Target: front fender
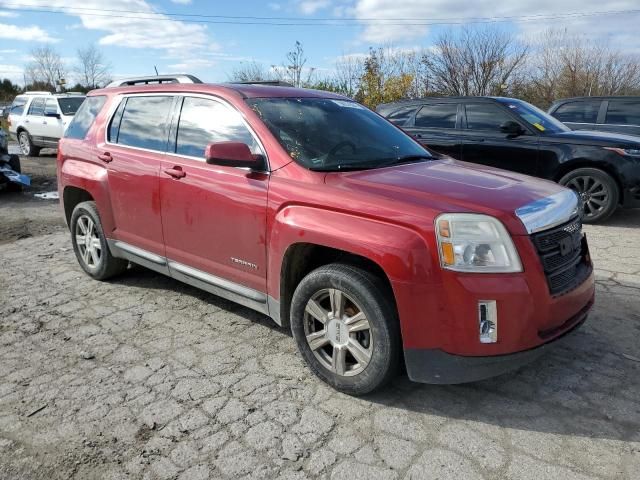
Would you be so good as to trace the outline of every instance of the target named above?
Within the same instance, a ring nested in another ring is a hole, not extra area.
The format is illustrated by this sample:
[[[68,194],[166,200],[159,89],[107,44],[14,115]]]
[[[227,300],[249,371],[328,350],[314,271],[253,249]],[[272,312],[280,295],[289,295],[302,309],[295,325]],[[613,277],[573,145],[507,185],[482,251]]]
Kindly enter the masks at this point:
[[[412,324],[411,318],[415,316],[415,299],[420,298],[429,304],[429,299],[435,290],[429,286],[438,276],[434,271],[440,265],[434,265],[429,245],[418,232],[407,227],[375,219],[358,216],[348,213],[308,206],[292,205],[281,209],[275,216],[270,233],[270,243],[267,278],[269,295],[277,300],[280,296],[281,267],[286,253],[291,246],[301,243],[324,246],[365,257],[380,266],[390,281],[398,309],[404,339],[411,334]]]

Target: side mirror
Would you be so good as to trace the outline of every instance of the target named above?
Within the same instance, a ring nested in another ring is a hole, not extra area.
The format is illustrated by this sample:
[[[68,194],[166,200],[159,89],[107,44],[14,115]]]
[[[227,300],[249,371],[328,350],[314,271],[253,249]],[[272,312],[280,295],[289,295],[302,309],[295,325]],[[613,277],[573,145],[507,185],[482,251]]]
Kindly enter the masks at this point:
[[[45,115],[45,117],[55,118],[60,119],[61,117],[62,116],[58,113],[54,112],[46,112]]]
[[[264,157],[261,155],[256,155],[252,154],[247,144],[240,142],[219,142],[208,144],[205,150],[205,160],[209,164],[234,167],[247,168],[258,170],[264,168]]]
[[[522,126],[518,123],[514,121],[507,121],[500,125],[500,131],[509,135],[514,136],[518,136],[526,132],[525,131]]]

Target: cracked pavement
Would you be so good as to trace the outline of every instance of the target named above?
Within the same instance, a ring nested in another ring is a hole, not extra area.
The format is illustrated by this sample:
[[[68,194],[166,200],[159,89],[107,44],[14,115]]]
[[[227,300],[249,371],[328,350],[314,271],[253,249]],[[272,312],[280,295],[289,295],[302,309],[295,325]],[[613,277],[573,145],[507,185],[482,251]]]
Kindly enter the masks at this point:
[[[138,267],[105,284],[84,276],[73,255],[68,233],[57,222],[50,232],[0,244],[0,479],[205,479],[209,478],[446,479],[640,479],[640,211],[619,212],[607,225],[585,227],[598,274],[596,306],[583,328],[544,358],[516,372],[473,384],[449,386],[415,385],[402,376],[381,393],[358,399],[334,392],[311,374],[298,354],[291,335],[260,314]],[[0,202],[0,226],[13,212]],[[30,208],[47,208],[58,215],[53,202],[40,201]]]

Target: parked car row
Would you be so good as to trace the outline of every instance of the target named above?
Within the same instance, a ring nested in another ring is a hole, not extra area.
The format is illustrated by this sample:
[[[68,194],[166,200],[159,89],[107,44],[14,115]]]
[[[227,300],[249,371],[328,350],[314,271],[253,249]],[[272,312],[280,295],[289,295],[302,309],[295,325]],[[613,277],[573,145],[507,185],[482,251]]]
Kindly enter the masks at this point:
[[[400,127],[429,149],[456,159],[500,168],[552,180],[572,189],[580,196],[584,210],[583,221],[591,223],[606,220],[619,206],[640,208],[640,137],[598,131],[573,131],[554,117],[521,100],[497,97],[432,97],[423,99],[379,105],[378,112]],[[621,111],[619,99],[601,101],[609,107],[614,104],[615,112]],[[624,108],[630,109],[640,103],[629,100]],[[562,114],[562,103],[551,109]]]

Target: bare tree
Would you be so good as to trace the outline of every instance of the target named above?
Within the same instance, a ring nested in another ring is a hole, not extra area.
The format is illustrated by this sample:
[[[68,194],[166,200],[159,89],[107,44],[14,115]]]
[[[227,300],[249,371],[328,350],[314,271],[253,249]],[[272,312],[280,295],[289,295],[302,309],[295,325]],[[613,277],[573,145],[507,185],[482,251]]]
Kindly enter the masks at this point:
[[[91,89],[106,85],[111,79],[111,64],[105,58],[102,52],[94,45],[90,45],[85,48],[81,48],[77,50],[77,64],[74,69],[79,78],[79,82],[86,88]]]
[[[263,65],[255,61],[251,61],[249,62],[241,62],[239,66],[235,67],[228,77],[230,81],[244,82],[257,81],[263,81],[271,79],[267,70]]]
[[[49,85],[54,89],[63,85],[66,78],[66,68],[59,54],[52,47],[47,46],[37,48],[31,51],[31,56],[32,60],[25,66],[25,74],[26,80],[30,83],[45,83]]]
[[[483,95],[500,94],[509,90],[509,82],[527,58],[528,47],[515,41],[512,35],[493,27],[464,27],[459,30],[447,30],[436,39],[433,51],[430,55],[423,55],[422,60],[429,72],[434,89],[440,93],[450,95]]]
[[[293,50],[287,53],[285,66],[287,76],[295,87],[301,87],[303,83],[303,68],[307,61],[302,45],[299,41],[296,41]],[[309,83],[309,78],[306,82]]]

